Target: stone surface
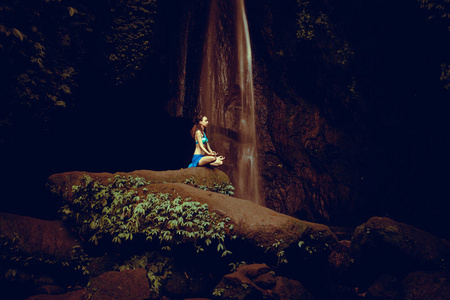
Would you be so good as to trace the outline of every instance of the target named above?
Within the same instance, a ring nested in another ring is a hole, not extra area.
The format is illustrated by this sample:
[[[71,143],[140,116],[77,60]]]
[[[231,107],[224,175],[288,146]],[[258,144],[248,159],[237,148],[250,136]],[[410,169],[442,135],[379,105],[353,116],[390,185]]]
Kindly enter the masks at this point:
[[[87,292],[88,298],[93,300],[97,299],[99,300],[114,299],[133,300],[146,299],[150,297],[150,289],[147,277],[147,273],[145,269],[131,269],[120,272],[111,271],[113,272],[107,272],[97,277],[91,279]]]
[[[272,293],[274,299],[285,300],[310,300],[314,299],[310,292],[304,288],[304,287],[300,282],[283,277],[276,277],[276,286],[273,288]]]
[[[255,285],[251,280],[239,273],[235,273],[231,274],[225,275],[221,282],[222,285],[219,284],[220,288],[224,288],[225,290],[221,297],[224,299],[262,299],[264,294],[263,290]]]
[[[219,170],[206,167],[198,167],[176,170],[162,171],[140,170],[127,173],[121,172],[113,173],[95,173],[78,171],[55,174],[49,177],[47,185],[52,191],[54,193],[60,196],[65,200],[71,200],[72,192],[72,186],[80,184],[84,174],[88,175],[94,179],[99,181],[105,185],[109,184],[108,179],[112,178],[116,175],[125,176],[140,177],[155,184],[158,183],[170,183],[179,182],[184,183],[186,179],[195,178],[197,185],[214,186],[215,183],[229,182],[229,179],[227,175]]]
[[[356,229],[352,238],[352,242],[351,247],[356,259],[364,265],[370,268],[390,270],[400,269],[404,271],[418,269],[439,269],[448,265],[450,254],[450,242],[432,235],[426,232],[409,225],[391,220],[392,219],[381,217],[373,217]]]
[[[221,298],[226,299],[261,299],[268,296],[268,292],[263,289],[255,284],[252,279],[269,272],[270,268],[264,264],[254,264],[250,265],[245,265],[237,268],[233,273],[225,275],[220,282],[216,287],[215,290],[222,290]]]
[[[313,298],[311,294],[306,290],[300,282],[283,277],[275,277],[270,273],[270,268],[264,264],[254,264],[238,267],[235,272],[224,276],[220,283],[216,286],[215,291],[221,291],[220,299],[268,299],[287,300],[291,299],[306,300],[312,300]]]
[[[354,262],[350,247],[352,242],[344,240],[345,241],[339,241],[333,248],[328,258],[328,264],[332,273],[337,279],[342,280],[348,280],[347,275],[348,276],[352,266]]]
[[[64,293],[65,291],[62,287],[55,285],[42,285],[44,286],[40,286],[37,290],[38,293],[43,294],[56,295]]]
[[[32,296],[26,299],[29,300],[85,300],[87,294],[85,289],[81,289],[58,295],[44,295],[46,294]]]
[[[266,289],[272,289],[275,285],[276,281],[274,276],[273,275],[269,273],[264,273],[266,274],[263,274],[254,279],[254,283],[261,288]]]
[[[186,272],[173,270],[171,275],[169,275],[162,288],[163,288],[164,292],[162,293],[170,298],[181,298],[194,297],[200,295],[207,295],[216,282],[215,283],[209,274],[205,274],[197,272],[191,271]]]
[[[23,216],[13,215],[15,214],[0,213],[0,235],[16,242],[21,251],[31,254],[41,254],[61,258],[70,258],[74,246],[79,245],[75,238],[71,235],[68,229],[64,226],[62,221],[49,221]]]
[[[253,264],[249,265],[244,265],[237,268],[236,272],[237,272],[251,279],[253,279],[262,275],[267,274],[270,270],[270,268],[265,264]]]
[[[425,273],[423,272],[414,272],[406,276],[402,281],[402,285],[403,289],[404,297],[403,299],[409,300],[418,299],[424,299],[443,300],[450,299],[450,274],[447,270],[446,272]]]
[[[401,290],[401,287],[399,279],[393,275],[384,274],[377,279],[368,289],[366,293],[366,297],[370,299],[379,299],[392,300],[399,299]]]

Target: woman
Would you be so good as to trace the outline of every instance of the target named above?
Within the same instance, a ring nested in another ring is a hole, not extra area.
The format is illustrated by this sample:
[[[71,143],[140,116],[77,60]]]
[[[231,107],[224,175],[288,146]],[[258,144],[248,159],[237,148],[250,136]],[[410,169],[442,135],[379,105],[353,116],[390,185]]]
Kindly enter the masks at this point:
[[[222,156],[217,157],[217,152],[211,150],[208,139],[206,136],[206,129],[208,125],[208,120],[206,116],[202,116],[195,119],[195,124],[191,130],[191,134],[194,139],[196,144],[192,162],[188,167],[194,167],[208,165],[215,167],[219,166],[223,164],[224,157]]]

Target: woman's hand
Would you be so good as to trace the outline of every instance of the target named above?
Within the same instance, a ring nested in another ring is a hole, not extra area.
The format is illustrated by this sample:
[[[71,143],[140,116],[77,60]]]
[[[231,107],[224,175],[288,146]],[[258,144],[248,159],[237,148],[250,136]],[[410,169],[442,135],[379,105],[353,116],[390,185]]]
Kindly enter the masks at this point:
[[[215,151],[211,151],[211,155],[216,156],[219,154]]]

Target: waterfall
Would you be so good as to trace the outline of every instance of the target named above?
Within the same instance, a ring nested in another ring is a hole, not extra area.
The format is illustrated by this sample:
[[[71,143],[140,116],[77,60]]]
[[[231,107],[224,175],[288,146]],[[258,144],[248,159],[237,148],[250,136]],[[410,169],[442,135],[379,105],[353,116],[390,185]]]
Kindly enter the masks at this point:
[[[211,144],[227,157],[223,168],[230,176],[237,189],[235,194],[239,197],[262,204],[263,200],[260,194],[255,111],[255,102],[252,72],[252,56],[249,32],[245,9],[244,0],[234,0],[233,5],[229,8],[229,2],[212,0],[207,31],[206,31],[200,82],[199,100],[198,105],[199,110],[207,116],[213,125],[209,129],[209,136],[213,136]]]
[[[240,139],[240,145],[238,169],[239,174],[237,187],[241,194],[253,199],[258,203],[261,201],[259,191],[259,178],[257,152],[256,123],[255,114],[255,104],[253,80],[252,69],[252,56],[250,40],[247,19],[245,9],[244,0],[237,0],[236,11],[237,20],[236,21],[236,29],[239,66],[238,76],[241,95],[241,102]]]

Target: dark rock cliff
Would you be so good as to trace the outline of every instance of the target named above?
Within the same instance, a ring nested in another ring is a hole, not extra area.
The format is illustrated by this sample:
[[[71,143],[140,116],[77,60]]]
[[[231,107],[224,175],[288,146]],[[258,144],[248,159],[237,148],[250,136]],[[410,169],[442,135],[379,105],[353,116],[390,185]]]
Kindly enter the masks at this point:
[[[444,58],[442,51],[432,49],[447,49],[442,38],[442,30],[429,24],[417,3],[366,2],[294,1],[245,1],[251,39],[258,136],[259,164],[262,190],[266,206],[286,214],[313,221],[355,225],[374,214],[392,216],[429,230],[445,223],[442,213],[432,223],[418,218],[424,210],[435,215],[441,205],[438,195],[443,181],[437,174],[443,155],[442,145],[443,137],[442,118],[434,108],[442,107],[445,91],[430,79],[432,67],[437,77],[438,60]],[[181,31],[181,46],[174,50],[182,59],[172,62],[179,65],[179,72],[172,75],[173,95],[168,106],[171,114],[190,120],[198,104],[202,52],[205,39],[208,10],[207,2],[197,1],[195,5],[182,5],[181,15],[185,16],[177,23]],[[229,164],[224,170],[234,181],[233,156],[228,154]],[[423,199],[430,199],[430,206],[424,206]],[[226,15],[226,5],[217,1]],[[421,106],[427,101],[432,101],[431,106]]]
[[[346,42],[344,36],[328,21],[326,34],[317,26],[312,29],[317,37],[305,40],[298,38],[301,8],[296,2],[274,3],[265,0],[260,6],[255,2],[248,2],[249,20],[252,31],[254,53],[255,85],[259,109],[260,147],[262,171],[265,188],[267,206],[291,215],[312,220],[342,222],[356,209],[361,199],[359,193],[361,178],[360,166],[364,149],[364,125],[361,121],[361,111],[348,87],[352,84],[351,74],[346,65],[339,62],[336,56]],[[321,7],[306,7],[307,17],[318,20],[317,13],[326,16],[328,6]]]
[[[257,120],[259,161],[261,180],[266,206],[283,213],[314,221],[326,222],[333,221],[341,222],[348,219],[348,214],[356,210],[361,176],[359,168],[364,148],[364,127],[360,120],[360,108],[355,104],[348,87],[352,84],[351,74],[337,62],[337,54],[346,42],[335,29],[332,39],[326,35],[311,41],[302,41],[296,38],[299,7],[296,1],[280,3],[271,1],[246,1],[253,55],[253,69]],[[200,78],[202,42],[206,30],[204,18],[192,19],[194,15],[208,12],[204,5],[186,7],[180,26],[182,32],[179,59],[180,69],[174,79],[178,84],[168,107],[172,114],[191,118],[197,105],[198,87]],[[231,156],[230,167],[224,170],[233,178],[234,170]],[[220,2],[219,6],[226,10],[227,6]],[[311,8],[312,13],[320,13],[315,8]]]

